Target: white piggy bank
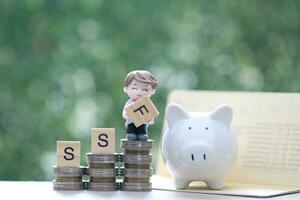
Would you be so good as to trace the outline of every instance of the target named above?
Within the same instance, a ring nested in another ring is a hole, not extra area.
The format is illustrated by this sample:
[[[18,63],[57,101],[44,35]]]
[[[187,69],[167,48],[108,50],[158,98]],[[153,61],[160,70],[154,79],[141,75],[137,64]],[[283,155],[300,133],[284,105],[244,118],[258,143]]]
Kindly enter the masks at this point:
[[[216,109],[209,113],[194,113],[186,112],[183,108],[176,104],[171,104],[167,106],[166,114],[168,127],[165,131],[162,143],[162,155],[169,172],[171,173],[174,185],[178,189],[186,188],[192,181],[204,181],[210,189],[222,189],[224,185],[224,179],[234,164],[237,154],[237,145],[235,135],[230,124],[232,120],[233,112],[232,108],[226,105],[219,106]]]

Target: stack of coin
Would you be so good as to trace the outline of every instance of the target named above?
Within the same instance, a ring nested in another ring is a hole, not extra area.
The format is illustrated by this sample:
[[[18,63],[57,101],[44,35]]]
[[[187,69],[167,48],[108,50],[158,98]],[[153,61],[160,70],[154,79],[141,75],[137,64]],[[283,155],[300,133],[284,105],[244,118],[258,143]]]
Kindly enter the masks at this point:
[[[123,153],[121,157],[121,161],[124,162],[124,167],[120,170],[120,174],[124,177],[121,189],[125,191],[152,191],[152,186],[150,180],[152,173],[151,163],[152,161],[152,155],[149,153],[152,148],[153,140],[143,141],[131,141],[123,139],[121,142],[121,148],[123,149]]]
[[[86,174],[90,177],[90,181],[87,185],[87,189],[89,190],[100,191],[114,191],[119,189],[118,183],[116,182],[116,178],[118,174],[118,170],[115,166],[115,163],[119,161],[119,154],[97,154],[87,153],[86,156],[88,164],[87,172]]]
[[[85,173],[85,169],[87,168],[81,167],[61,167],[53,166],[53,174],[54,178],[53,183],[53,189],[56,190],[81,190],[85,189],[85,183],[82,182],[82,177]]]

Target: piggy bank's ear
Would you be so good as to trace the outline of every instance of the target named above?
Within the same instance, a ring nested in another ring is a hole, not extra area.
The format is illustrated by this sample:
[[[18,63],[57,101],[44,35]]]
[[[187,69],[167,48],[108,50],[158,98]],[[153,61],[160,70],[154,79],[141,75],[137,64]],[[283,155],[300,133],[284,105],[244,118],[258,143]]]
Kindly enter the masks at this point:
[[[233,115],[233,111],[231,107],[227,105],[222,105],[216,108],[216,109],[212,111],[210,115],[212,119],[223,122],[228,125],[230,125],[230,124],[232,120]]]
[[[190,116],[188,114],[180,105],[176,104],[170,104],[167,106],[166,113],[167,120],[169,127],[171,127],[179,120],[186,119]]]

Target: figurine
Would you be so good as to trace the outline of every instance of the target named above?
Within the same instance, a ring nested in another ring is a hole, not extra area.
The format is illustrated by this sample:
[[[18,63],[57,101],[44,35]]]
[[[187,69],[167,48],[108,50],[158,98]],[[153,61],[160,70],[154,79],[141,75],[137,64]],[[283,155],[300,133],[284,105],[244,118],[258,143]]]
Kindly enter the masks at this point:
[[[124,86],[123,90],[130,98],[125,104],[122,114],[122,117],[126,120],[125,125],[127,128],[127,137],[126,135],[127,140],[136,141],[147,141],[148,139],[148,125],[154,123],[154,119],[149,122],[145,124],[143,124],[137,127],[134,124],[132,120],[128,115],[126,111],[126,107],[132,104],[143,97],[150,97],[155,94],[156,86],[157,88],[158,83],[156,79],[150,72],[146,71],[139,70],[135,70],[127,74],[126,78],[124,80]]]
[[[187,112],[180,106],[176,104],[170,104],[166,110],[166,115],[168,126],[165,131],[162,142],[162,155],[167,168],[171,174],[174,184],[177,189],[183,189],[187,187],[191,181],[204,181],[210,189],[222,189],[224,185],[224,179],[234,165],[237,155],[237,144],[234,132],[230,124],[232,120],[233,112],[232,108],[226,105],[219,106],[210,113],[191,113]]]

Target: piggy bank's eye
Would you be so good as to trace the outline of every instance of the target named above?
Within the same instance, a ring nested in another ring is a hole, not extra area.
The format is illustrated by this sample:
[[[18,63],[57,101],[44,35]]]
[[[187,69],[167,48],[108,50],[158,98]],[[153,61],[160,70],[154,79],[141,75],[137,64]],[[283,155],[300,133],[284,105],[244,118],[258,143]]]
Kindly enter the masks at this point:
[[[205,130],[208,130],[208,127],[205,127]]]
[[[189,130],[193,129],[191,128],[193,127],[188,127]]]

